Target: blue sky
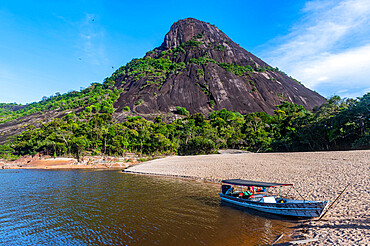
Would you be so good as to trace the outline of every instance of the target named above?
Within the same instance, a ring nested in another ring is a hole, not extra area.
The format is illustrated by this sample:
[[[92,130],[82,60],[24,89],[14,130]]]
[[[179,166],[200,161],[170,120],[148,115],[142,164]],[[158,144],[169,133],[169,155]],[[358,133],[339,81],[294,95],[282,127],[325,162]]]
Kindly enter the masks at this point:
[[[100,1],[96,0],[82,1],[56,0],[52,1],[10,0],[0,0],[0,102],[8,102],[27,103],[41,100],[42,97],[87,87],[91,82],[101,82],[118,68],[134,58],[143,57],[146,52],[160,45],[173,23],[180,19],[191,17],[214,24],[244,48],[266,61],[273,67],[277,67],[299,80],[308,87],[327,97],[338,95],[345,97],[358,97],[370,91],[370,0],[318,1],[271,0],[259,1],[243,0],[230,3],[223,1]]]

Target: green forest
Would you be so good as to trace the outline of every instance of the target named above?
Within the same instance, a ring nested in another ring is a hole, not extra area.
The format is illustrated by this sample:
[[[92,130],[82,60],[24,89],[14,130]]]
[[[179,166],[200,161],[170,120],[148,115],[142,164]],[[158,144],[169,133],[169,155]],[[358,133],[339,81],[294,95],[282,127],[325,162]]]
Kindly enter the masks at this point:
[[[96,83],[80,92],[57,95],[34,104],[23,106],[12,104],[0,104],[0,116],[3,122],[28,114],[37,110],[88,105],[82,108],[79,113],[71,112],[60,118],[56,118],[38,127],[30,125],[20,135],[14,136],[4,144],[0,146],[0,158],[14,159],[22,155],[30,155],[41,153],[53,156],[73,156],[79,159],[85,155],[101,155],[120,156],[126,153],[135,153],[145,155],[154,155],[169,154],[190,155],[216,153],[218,149],[231,148],[259,152],[290,151],[316,151],[362,149],[370,149],[370,92],[356,99],[342,99],[337,96],[330,98],[327,103],[311,111],[305,110],[303,106],[286,102],[279,105],[272,116],[262,112],[257,112],[244,115],[226,110],[214,111],[207,116],[199,113],[190,115],[186,108],[177,107],[177,113],[183,115],[181,119],[167,123],[163,121],[163,115],[158,115],[152,122],[134,114],[124,122],[120,123],[115,122],[112,117],[114,112],[113,103],[119,95],[120,90],[109,88],[108,84],[104,85]],[[13,107],[19,107],[16,112]],[[125,110],[130,110],[127,106]]]

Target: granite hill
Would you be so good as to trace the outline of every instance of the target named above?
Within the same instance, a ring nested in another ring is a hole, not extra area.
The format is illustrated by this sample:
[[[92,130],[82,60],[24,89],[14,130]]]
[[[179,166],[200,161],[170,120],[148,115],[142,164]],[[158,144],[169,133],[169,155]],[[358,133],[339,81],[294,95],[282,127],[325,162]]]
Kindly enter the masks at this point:
[[[119,112],[127,105],[136,113],[146,113],[171,112],[178,106],[184,107],[192,113],[199,112],[206,114],[213,110],[227,109],[244,113],[263,111],[272,114],[278,104],[284,101],[299,104],[310,110],[324,103],[326,99],[302,85],[296,80],[288,76],[277,68],[274,68],[241,47],[215,26],[192,18],[188,18],[174,23],[166,35],[163,43],[160,47],[148,52],[144,58],[134,60],[117,70],[106,82],[115,84],[117,88],[124,89],[114,106]]]

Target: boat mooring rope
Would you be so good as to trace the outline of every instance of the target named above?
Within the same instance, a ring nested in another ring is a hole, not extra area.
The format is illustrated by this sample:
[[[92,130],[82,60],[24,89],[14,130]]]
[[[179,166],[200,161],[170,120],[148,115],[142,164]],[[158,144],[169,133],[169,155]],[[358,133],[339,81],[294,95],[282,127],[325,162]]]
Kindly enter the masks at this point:
[[[344,192],[350,185],[350,183],[347,184],[347,185],[343,190],[337,197],[330,205],[326,210],[320,217],[318,220],[319,221],[321,220],[328,211],[334,204]]]
[[[306,200],[298,191],[294,186],[292,186],[293,188],[304,201]]]

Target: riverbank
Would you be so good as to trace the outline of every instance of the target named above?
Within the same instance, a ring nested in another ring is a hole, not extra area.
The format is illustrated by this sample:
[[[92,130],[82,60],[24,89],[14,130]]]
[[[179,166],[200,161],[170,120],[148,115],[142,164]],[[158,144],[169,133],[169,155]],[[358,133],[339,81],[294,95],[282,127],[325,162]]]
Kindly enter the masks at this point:
[[[305,222],[295,230],[303,238],[315,238],[320,241],[315,245],[326,245],[330,244],[341,245],[368,245],[370,236],[369,195],[370,178],[370,150],[358,151],[309,152],[301,153],[257,153],[229,154],[198,156],[173,156],[147,162],[127,168],[127,171],[146,174],[193,178],[216,182],[225,179],[237,178],[271,182],[293,183],[295,187],[306,199],[319,200],[328,200],[333,201],[349,182],[351,184],[333,207],[320,221],[312,220]]]
[[[61,157],[53,158],[49,156],[43,156],[39,154],[32,156],[25,156],[13,161],[0,160],[0,167],[3,169],[108,169],[123,169],[135,164],[137,164],[148,159],[133,154],[129,154],[125,157],[96,156],[87,156],[83,157],[80,161],[74,158],[69,158]]]

